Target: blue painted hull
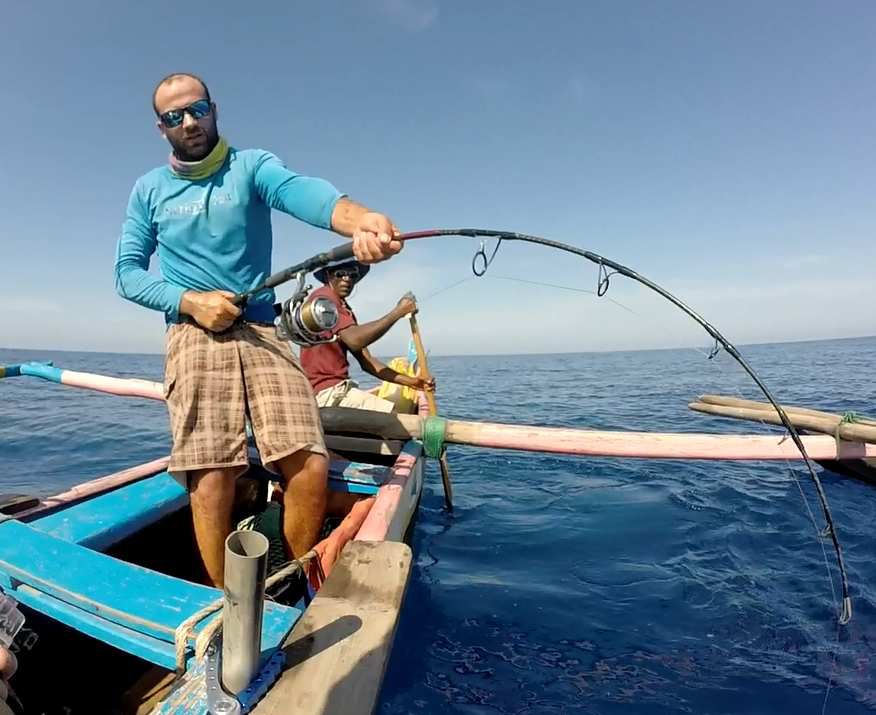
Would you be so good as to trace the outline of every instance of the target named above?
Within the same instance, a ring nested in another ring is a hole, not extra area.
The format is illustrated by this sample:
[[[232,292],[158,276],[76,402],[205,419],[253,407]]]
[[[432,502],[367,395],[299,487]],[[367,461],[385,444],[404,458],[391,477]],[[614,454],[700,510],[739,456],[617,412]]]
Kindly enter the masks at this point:
[[[21,663],[17,689],[30,712],[65,713],[138,712],[132,703],[140,696],[132,693],[151,678],[159,679],[174,668],[174,630],[183,620],[203,606],[221,597],[220,591],[200,584],[200,565],[195,549],[186,491],[164,471],[62,508],[37,512],[20,520],[0,521],[0,587],[20,602],[28,620],[16,643]],[[332,463],[329,488],[342,492],[373,495],[392,474],[387,464]],[[266,602],[262,636],[263,654],[266,659],[281,644],[301,616],[303,605]],[[255,463],[250,471],[250,499],[264,499],[262,485],[268,474]],[[47,671],[52,670],[52,688],[45,688]]]

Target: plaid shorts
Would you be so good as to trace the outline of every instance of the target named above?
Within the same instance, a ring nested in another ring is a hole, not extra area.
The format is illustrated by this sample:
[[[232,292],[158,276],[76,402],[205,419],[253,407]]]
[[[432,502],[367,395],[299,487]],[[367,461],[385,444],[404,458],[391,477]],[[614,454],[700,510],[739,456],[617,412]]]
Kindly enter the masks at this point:
[[[166,335],[165,392],[170,417],[173,445],[168,472],[176,474],[199,469],[248,466],[245,420],[248,416],[263,464],[270,469],[273,462],[301,450],[327,455],[319,413],[309,381],[289,345],[277,338],[273,327],[248,323],[236,324],[223,333],[212,333],[190,322],[170,326]]]

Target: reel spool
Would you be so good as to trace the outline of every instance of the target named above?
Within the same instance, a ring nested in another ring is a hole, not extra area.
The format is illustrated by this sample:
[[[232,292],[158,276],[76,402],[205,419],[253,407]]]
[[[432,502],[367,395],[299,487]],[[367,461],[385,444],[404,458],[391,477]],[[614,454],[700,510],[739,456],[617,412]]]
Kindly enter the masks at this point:
[[[333,335],[326,336],[326,332],[332,330],[337,323],[339,315],[336,306],[330,299],[323,297],[307,302],[307,296],[312,286],[304,284],[305,273],[300,271],[297,275],[298,284],[295,293],[284,302],[275,323],[277,335],[280,339],[289,341],[303,347],[335,342],[337,338]]]

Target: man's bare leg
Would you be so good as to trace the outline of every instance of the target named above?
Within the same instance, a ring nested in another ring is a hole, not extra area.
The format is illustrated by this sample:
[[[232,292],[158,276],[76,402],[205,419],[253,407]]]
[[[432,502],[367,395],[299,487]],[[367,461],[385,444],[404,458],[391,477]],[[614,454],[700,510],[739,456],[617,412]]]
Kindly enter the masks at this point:
[[[288,548],[294,558],[302,556],[316,544],[325,518],[328,484],[328,459],[322,455],[306,451],[299,451],[278,461],[277,466],[285,481],[283,492],[284,515],[283,524],[284,537]]]
[[[345,517],[357,502],[363,500],[367,496],[358,494],[342,492],[338,492],[329,490],[327,497],[326,515],[330,517]]]
[[[232,529],[231,518],[235,493],[235,481],[243,470],[239,467],[199,470],[190,472],[190,499],[195,535],[199,551],[210,582],[219,589],[224,585],[224,554],[225,542]]]

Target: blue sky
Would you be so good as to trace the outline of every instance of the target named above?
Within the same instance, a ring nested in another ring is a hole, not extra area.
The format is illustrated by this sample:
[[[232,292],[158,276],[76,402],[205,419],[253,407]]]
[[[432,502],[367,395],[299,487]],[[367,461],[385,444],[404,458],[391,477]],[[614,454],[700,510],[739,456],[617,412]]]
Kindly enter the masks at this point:
[[[629,265],[669,288],[740,343],[876,334],[874,210],[876,99],[876,6],[869,2],[442,2],[438,0],[367,0],[332,3],[293,2],[127,3],[48,1],[6,4],[0,35],[3,157],[0,171],[0,347],[162,352],[163,316],[125,302],[113,292],[112,263],[126,201],[136,177],[166,160],[167,149],[154,127],[148,99],[156,79],[171,71],[193,71],[205,77],[219,106],[221,130],[235,146],[269,148],[299,172],[323,176],[354,197],[391,215],[403,231],[438,226],[497,227],[533,233],[582,246]],[[513,277],[593,290],[595,267],[543,249],[504,245],[486,279],[465,280],[476,242],[453,240],[411,244],[399,257],[374,269],[352,300],[361,320],[378,316],[409,288],[421,298],[421,324],[428,347],[436,354],[620,349],[708,344],[706,337],[680,314],[633,284],[615,279],[609,295],[630,310],[585,294],[513,282]],[[276,214],[274,268],[279,269],[330,245],[332,236]],[[400,325],[378,347],[381,355],[399,351],[407,338]]]

